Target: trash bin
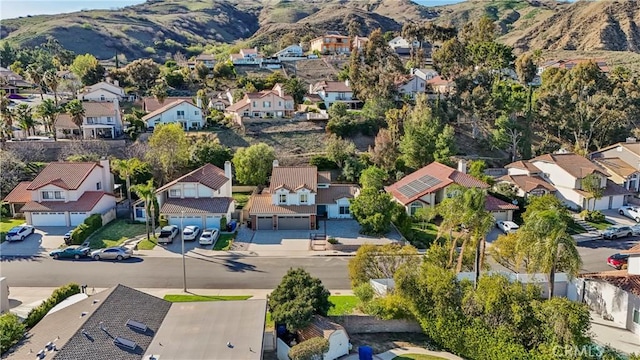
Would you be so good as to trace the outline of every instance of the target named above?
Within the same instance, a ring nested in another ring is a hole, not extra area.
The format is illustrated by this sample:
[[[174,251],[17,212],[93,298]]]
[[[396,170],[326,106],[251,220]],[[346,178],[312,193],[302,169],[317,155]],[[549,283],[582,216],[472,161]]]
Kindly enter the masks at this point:
[[[359,360],[373,360],[373,350],[371,347],[367,346],[361,346],[358,348],[358,352]]]

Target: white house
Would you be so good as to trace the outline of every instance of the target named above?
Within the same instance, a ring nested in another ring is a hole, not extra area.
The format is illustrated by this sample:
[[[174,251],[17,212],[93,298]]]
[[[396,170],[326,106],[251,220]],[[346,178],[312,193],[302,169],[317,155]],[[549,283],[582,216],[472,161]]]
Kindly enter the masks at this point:
[[[146,123],[148,128],[154,128],[157,126],[172,123],[180,123],[185,130],[200,129],[204,124],[202,109],[191,102],[183,99],[171,102],[156,110],[144,116],[142,120]]]
[[[259,54],[257,48],[250,49],[241,49],[238,54],[231,54],[230,57],[231,60],[234,65],[260,65],[262,61],[262,57]]]
[[[632,192],[640,192],[640,144],[635,137],[628,137],[625,142],[621,142],[604,148],[590,154],[590,158],[608,171],[610,175],[608,179]]]
[[[220,221],[223,216],[229,221],[235,208],[235,203],[232,197],[232,172],[231,163],[227,161],[223,170],[211,164],[207,164],[157,189],[156,194],[161,216],[167,219],[169,224],[179,226],[196,225],[202,228],[220,228]],[[134,203],[134,219],[140,221],[145,221],[146,217],[145,204],[141,199]]]
[[[432,80],[438,76],[439,76],[438,72],[432,69],[422,68],[415,68],[410,72],[414,75],[426,81]]]
[[[90,214],[102,214],[104,224],[114,218],[116,202],[113,193],[113,176],[110,171],[109,160],[102,160],[98,163],[92,162],[53,162],[48,164],[36,177],[33,181],[20,184],[3,200],[11,204],[26,202],[19,210],[24,213],[26,223],[36,227],[45,226],[75,226],[81,224]]]
[[[84,111],[83,123],[80,129],[72,120],[69,114],[65,113],[59,114],[56,123],[56,130],[61,138],[74,133],[81,132],[83,138],[87,139],[94,138],[114,138],[120,136],[123,131],[123,127],[120,110],[119,103],[115,98],[113,101],[83,101],[82,104]]]
[[[411,75],[395,82],[395,84],[399,98],[408,97],[411,99],[415,98],[417,94],[424,93],[427,91],[427,81],[415,75]]]
[[[317,95],[324,103],[328,110],[332,104],[336,102],[342,102],[347,104],[349,108],[356,108],[360,106],[362,102],[354,97],[352,89],[348,80],[343,81],[345,82],[337,81],[321,81],[309,86],[309,93],[306,97],[309,99],[313,97],[308,95]]]
[[[123,88],[119,87],[117,83],[113,84],[106,82],[101,82],[87,87],[86,87],[78,94],[77,98],[82,101],[86,100],[97,101],[122,101],[125,97],[125,92]]]
[[[351,218],[349,211],[349,200],[358,195],[360,189],[355,185],[337,184],[331,184],[330,174],[326,172],[318,172],[316,166],[279,166],[278,160],[274,160],[272,174],[269,188],[262,193],[252,195],[247,206],[251,220],[252,228],[256,230],[303,230],[316,229],[317,216],[325,216],[329,218]]]
[[[609,174],[604,168],[582,156],[571,153],[559,153],[542,155],[525,162],[518,162],[507,165],[508,175],[513,176],[525,175],[532,182],[536,182],[541,185],[537,191],[542,191],[543,187],[548,192],[553,193],[569,207],[575,209],[586,209],[589,200],[589,208],[598,210],[609,209],[616,209],[624,205],[626,195],[631,193],[627,190],[608,179]],[[598,177],[603,191],[602,198],[593,201],[591,194],[585,190],[582,184],[583,179],[591,175]],[[542,186],[540,182],[540,178],[551,185],[551,187]],[[501,181],[510,181],[505,176]],[[520,187],[516,182],[512,183]],[[536,194],[529,191],[529,194]]]
[[[273,56],[281,60],[281,61],[294,60],[305,59],[304,55],[304,51],[301,45],[297,44],[293,44],[288,46],[285,48],[275,53]]]
[[[340,325],[331,321],[324,317],[315,314],[312,323],[306,328],[298,332],[299,338],[302,342],[317,337],[323,337],[329,341],[329,350],[323,355],[323,360],[333,360],[349,354],[349,337],[345,329]]]

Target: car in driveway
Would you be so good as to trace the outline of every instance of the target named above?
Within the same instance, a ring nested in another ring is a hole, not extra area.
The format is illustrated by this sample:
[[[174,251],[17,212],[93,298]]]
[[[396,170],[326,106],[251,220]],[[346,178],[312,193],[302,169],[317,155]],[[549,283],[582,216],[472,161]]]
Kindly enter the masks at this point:
[[[613,226],[611,227],[606,228],[608,229],[603,230],[602,235],[604,239],[614,239],[626,237],[629,237],[633,235],[633,231],[631,227],[627,226]]]
[[[518,230],[519,226],[515,223],[511,221],[497,221],[496,223],[496,227],[506,234],[514,232]]]
[[[199,242],[200,245],[210,245],[212,244],[219,238],[220,234],[219,230],[214,228],[215,229],[205,229],[200,237]]]
[[[30,225],[25,224],[17,226],[12,228],[6,233],[5,237],[6,241],[22,241],[30,235],[34,233],[35,231],[34,227]]]
[[[630,218],[636,221],[636,222],[640,222],[640,207],[634,206],[624,206],[620,208],[619,208],[618,212],[619,214]]]
[[[71,240],[73,232],[74,232],[75,228],[68,231],[68,232],[64,234],[63,239],[66,245],[70,245],[71,244]]]
[[[56,259],[67,258],[71,258],[78,259],[89,256],[90,248],[88,247],[75,246],[71,246],[63,249],[57,249],[50,252],[49,254],[52,258]]]
[[[163,227],[158,237],[158,243],[172,243],[175,238],[178,234],[179,233],[179,229],[177,226],[173,225],[169,225]]]
[[[634,236],[635,235],[640,235],[640,224],[638,224],[631,226],[631,228]]]
[[[628,262],[629,255],[627,254],[621,254],[617,253],[608,257],[607,261],[607,265],[614,267],[614,268],[619,270],[623,268],[623,266],[627,264]]]
[[[197,239],[200,234],[201,229],[197,226],[194,226],[190,225],[185,227],[182,232],[182,237],[184,241],[193,241]]]
[[[121,260],[130,258],[133,254],[132,250],[123,246],[114,246],[116,247],[111,247],[103,249],[96,250],[90,253],[91,258],[97,261],[100,260],[115,260],[119,261]]]

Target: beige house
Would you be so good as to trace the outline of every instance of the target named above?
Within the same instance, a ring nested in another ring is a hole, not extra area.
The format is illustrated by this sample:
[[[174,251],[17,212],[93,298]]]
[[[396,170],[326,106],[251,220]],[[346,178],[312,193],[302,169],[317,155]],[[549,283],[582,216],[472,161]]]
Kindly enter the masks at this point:
[[[590,158],[598,164],[606,169],[610,175],[608,179],[632,192],[640,192],[640,144],[635,137],[629,137],[623,142],[606,147],[590,154]]]
[[[83,122],[80,128],[74,123],[70,115],[66,113],[61,113],[57,118],[55,127],[60,139],[68,135],[80,132],[85,139],[94,138],[114,138],[120,136],[123,131],[123,127],[119,104],[117,100],[113,101],[83,101],[82,103],[85,113],[83,118]]]
[[[277,84],[270,90],[265,90],[258,92],[245,94],[244,98],[226,108],[225,112],[231,115],[236,123],[240,125],[248,121],[254,121],[262,119],[279,118],[288,118],[292,116],[295,110],[293,97],[285,94],[281,84]]]
[[[317,51],[323,54],[350,54],[350,41],[348,36],[341,35],[337,32],[329,32],[323,36],[318,37],[310,41],[310,48],[311,52]]]

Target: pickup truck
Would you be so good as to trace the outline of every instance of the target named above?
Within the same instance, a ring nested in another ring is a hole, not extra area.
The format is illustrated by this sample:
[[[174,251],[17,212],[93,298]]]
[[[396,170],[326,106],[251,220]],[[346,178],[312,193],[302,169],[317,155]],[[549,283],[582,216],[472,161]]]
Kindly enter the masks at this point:
[[[158,243],[172,243],[173,241],[177,236],[179,232],[179,230],[177,226],[173,225],[169,225],[162,228],[158,237]]]

